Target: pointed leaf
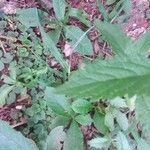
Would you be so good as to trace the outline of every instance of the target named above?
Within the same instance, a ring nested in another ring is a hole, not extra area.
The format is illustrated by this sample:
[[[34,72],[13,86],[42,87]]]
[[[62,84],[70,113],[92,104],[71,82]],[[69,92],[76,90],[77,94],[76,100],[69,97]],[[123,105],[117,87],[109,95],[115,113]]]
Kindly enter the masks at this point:
[[[46,142],[46,146],[45,150],[61,150],[62,146],[62,145],[61,141],[62,142],[65,140],[66,134],[63,130],[63,126],[59,126],[57,127],[52,130],[51,131],[47,138]]]
[[[86,100],[83,99],[79,99],[77,100],[72,103],[72,108],[76,113],[80,113],[80,114],[89,112],[91,110],[92,106],[90,102]]]
[[[71,124],[70,128],[68,129],[66,138],[64,144],[64,150],[83,150],[83,136],[81,131],[79,127],[76,122],[73,121]]]
[[[58,87],[57,90],[58,93],[62,93],[76,97],[90,97],[94,100],[98,100],[101,98],[105,99],[106,98],[110,99],[114,98],[118,96],[125,96],[123,95],[127,94],[130,96],[137,94],[137,95],[146,94],[150,97],[149,87],[150,89],[150,83],[149,85],[150,77],[150,61],[148,60],[144,57],[140,55],[126,55],[123,57],[117,57],[117,55],[114,59],[108,60],[98,60],[94,62],[91,64],[87,64],[84,69],[81,69],[73,73],[73,74],[70,78],[69,82],[66,82],[65,84]]]
[[[53,3],[53,7],[55,12],[56,17],[60,20],[63,20],[65,15],[66,4],[65,0],[53,0],[52,3]]]

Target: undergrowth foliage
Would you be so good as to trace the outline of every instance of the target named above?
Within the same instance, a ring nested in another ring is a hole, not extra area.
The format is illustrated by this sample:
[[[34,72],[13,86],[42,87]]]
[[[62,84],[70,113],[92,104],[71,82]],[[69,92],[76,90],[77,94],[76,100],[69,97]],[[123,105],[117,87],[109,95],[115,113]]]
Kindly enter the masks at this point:
[[[96,58],[93,62],[85,62],[84,66],[75,71],[71,72],[70,65],[63,57],[63,55],[57,45],[60,38],[67,40],[73,48],[73,51],[87,56],[92,54],[92,44],[87,35],[88,31],[93,28],[92,24],[88,20],[85,12],[68,6],[64,0],[53,0],[53,5],[56,18],[49,18],[49,14],[36,8],[19,9],[15,17],[8,16],[0,21],[3,31],[8,25],[8,20],[12,19],[16,23],[14,26],[17,30],[10,32],[5,36],[0,36],[0,42],[8,42],[15,52],[0,54],[0,72],[9,63],[9,74],[2,76],[3,84],[0,89],[1,98],[0,101],[0,107],[14,102],[17,94],[24,96],[27,95],[31,97],[32,101],[32,105],[23,111],[28,117],[27,128],[21,128],[23,134],[14,130],[4,121],[0,121],[0,149],[21,150],[19,149],[30,150],[82,150],[86,149],[93,150],[103,149],[132,150],[136,149],[141,150],[150,150],[150,123],[149,119],[150,107],[150,94],[149,90],[150,86],[150,62],[148,59],[148,50],[150,46],[150,33],[149,31],[136,41],[133,41],[123,33],[119,25],[108,23],[117,18],[118,12],[116,16],[112,14],[108,14],[103,5],[97,1],[99,8],[103,15],[104,21],[95,20],[93,26],[98,30],[102,37],[106,40],[113,51],[113,58],[105,60],[100,57]],[[84,31],[79,28],[72,25],[68,25],[68,18],[71,16],[77,18],[87,27],[87,31]],[[59,63],[60,70],[56,70],[50,67],[47,61],[47,56],[49,56]],[[127,14],[124,19],[129,16],[127,9],[130,4],[129,0],[125,2],[121,1],[116,7],[120,8]],[[92,127],[94,131],[92,137],[86,137],[84,131],[87,127]],[[45,29],[45,25],[48,25],[52,31],[48,32]],[[39,33],[38,35],[33,31],[38,28]],[[62,78],[65,84],[59,83]],[[116,2],[108,1],[109,5]],[[13,57],[17,57],[18,60],[13,60]]]

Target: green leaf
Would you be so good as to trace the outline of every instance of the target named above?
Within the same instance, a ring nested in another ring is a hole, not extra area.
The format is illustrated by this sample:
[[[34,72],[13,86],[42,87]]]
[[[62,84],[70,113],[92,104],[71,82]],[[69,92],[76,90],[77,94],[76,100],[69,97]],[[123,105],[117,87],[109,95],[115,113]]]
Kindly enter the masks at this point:
[[[24,137],[21,133],[16,131],[10,127],[7,123],[1,120],[0,121],[0,148],[2,150],[38,150],[38,149],[33,141],[30,140]]]
[[[124,54],[124,52],[125,52],[129,49],[131,42],[131,40],[127,37],[123,31],[121,31],[121,27],[118,25],[113,25],[109,23],[98,21],[100,20],[96,20],[95,23],[96,28],[100,31],[101,34],[105,37],[107,41],[115,52],[116,54],[121,55],[119,54]]]
[[[52,3],[53,3],[53,7],[55,12],[56,17],[60,20],[63,20],[65,16],[66,3],[65,0],[53,0]]]
[[[91,115],[79,115],[75,117],[75,120],[80,124],[84,126],[90,125],[93,121],[90,116]]]
[[[99,9],[99,10],[101,13],[103,17],[106,22],[109,21],[109,17],[107,12],[104,6],[101,2],[101,0],[96,0],[97,5]]]
[[[62,55],[59,51],[57,47],[56,48],[55,44],[47,33],[46,34],[44,30],[41,26],[40,28],[43,40],[44,46],[44,48],[50,50],[52,54],[55,58],[61,65],[65,70],[67,73],[69,71],[69,67],[68,63],[64,60]]]
[[[81,39],[80,43],[78,43],[78,45],[76,47],[75,50],[76,52],[78,52],[84,55],[91,55],[93,53],[93,47],[92,47],[92,44],[87,36],[87,35],[84,35],[86,33],[79,28],[74,26],[67,26],[65,27],[65,34],[67,38],[71,40],[71,43],[73,48],[75,43],[78,42],[79,39]],[[84,37],[82,37],[84,35]],[[83,38],[81,39],[81,37]]]
[[[104,135],[108,132],[108,129],[106,125],[105,124],[105,115],[101,113],[97,110],[96,111],[93,118],[94,122],[94,124],[98,130],[98,131]]]
[[[5,67],[3,62],[0,60],[0,70],[1,72],[4,68]]]
[[[67,130],[67,134],[64,144],[64,150],[83,150],[83,142],[84,144],[83,140],[83,136],[81,131],[76,122],[73,121],[71,124],[71,125],[68,131]]]
[[[131,148],[125,135],[121,132],[119,132],[116,139],[116,144],[117,150],[131,150]]]
[[[64,95],[57,95],[53,93],[54,89],[50,87],[47,87],[45,91],[45,95],[44,98],[47,102],[47,104],[56,114],[69,117],[71,112],[71,107],[67,99]]]
[[[137,119],[143,124],[143,130],[144,128],[143,132],[148,136],[148,140],[150,141],[150,121],[149,117],[150,111],[150,97],[145,95],[137,97],[135,111]]]
[[[4,105],[6,101],[6,99],[9,93],[14,87],[14,85],[12,86],[6,85],[2,85],[0,89],[0,96],[1,94],[0,101],[0,107]]]
[[[140,140],[139,138],[138,145],[137,146],[138,150],[149,150],[150,148],[150,146],[147,142],[147,141],[141,138]]]
[[[116,116],[116,120],[121,128],[121,129],[125,131],[126,130],[128,129],[129,125],[128,120],[126,116],[127,115],[119,111],[117,111]]]
[[[109,144],[110,143],[108,139],[104,137],[105,138],[101,138],[97,137],[99,138],[95,138],[89,141],[88,143],[90,146],[91,147],[98,148],[99,149],[107,147]]]
[[[114,118],[113,114],[109,111],[108,111],[105,116],[105,120],[103,121],[105,121],[105,125],[112,131],[114,130]]]
[[[76,97],[91,97],[94,102],[94,100],[98,100],[101,98],[105,99],[110,99],[114,98],[118,96],[123,96],[127,94],[129,95],[129,97],[134,95],[137,94],[137,95],[146,94],[150,97],[149,87],[150,89],[150,83],[149,85],[150,77],[150,61],[148,60],[144,57],[143,56],[134,54],[135,55],[124,55],[124,57],[120,57],[116,56],[114,59],[108,60],[98,60],[94,62],[91,65],[90,63],[86,65],[84,69],[81,69],[73,73],[73,74],[70,78],[69,82],[67,82],[63,85],[62,85],[57,88],[57,92]]]
[[[72,103],[72,109],[77,113],[78,113],[82,114],[87,113],[91,110],[92,106],[90,102],[86,100],[82,99],[79,99],[75,101]]]
[[[115,97],[117,98],[112,99],[110,102],[111,105],[116,107],[117,108],[121,108],[119,107],[123,108],[127,107],[127,105],[125,101],[126,100],[120,97]]]
[[[74,17],[78,19],[79,21],[83,23],[87,26],[90,27],[91,25],[90,21],[88,20],[88,16],[84,10],[78,8],[74,8],[70,7],[68,11],[68,16]]]
[[[17,19],[24,25],[28,28],[31,27],[40,26],[40,24],[38,16],[38,12],[36,8],[29,8],[27,9],[17,9],[17,14],[19,15]]]
[[[62,126],[66,127],[69,123],[69,118],[62,116],[57,116],[53,119],[52,119],[50,127],[52,128],[50,129],[52,129],[58,126]]]
[[[66,134],[63,130],[63,126],[59,126],[57,127],[52,130],[51,131],[47,138],[46,142],[46,146],[45,150],[61,150],[62,146],[61,142],[63,142],[65,140]]]

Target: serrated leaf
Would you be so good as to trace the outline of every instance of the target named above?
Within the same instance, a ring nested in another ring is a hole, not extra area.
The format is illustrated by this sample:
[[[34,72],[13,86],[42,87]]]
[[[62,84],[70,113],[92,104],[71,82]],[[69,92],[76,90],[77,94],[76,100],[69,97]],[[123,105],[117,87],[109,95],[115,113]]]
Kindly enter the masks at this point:
[[[94,62],[91,64],[87,64],[84,69],[81,69],[73,73],[73,74],[70,78],[69,82],[67,82],[63,85],[57,88],[57,93],[62,93],[76,97],[91,97],[93,101],[94,100],[98,100],[101,98],[106,99],[104,98],[110,99],[114,98],[118,96],[123,96],[126,94],[130,95],[129,96],[145,94],[150,95],[149,89],[150,87],[149,80],[150,82],[150,61],[146,59],[143,55],[139,55],[133,54],[135,55],[126,55],[123,57],[117,57],[117,55],[114,59],[108,60],[98,60]]]
[[[64,150],[83,150],[83,142],[84,144],[83,140],[83,136],[81,131],[79,127],[76,122],[73,121],[71,124],[70,128],[68,129],[66,138],[64,144]]]
[[[38,149],[33,141],[30,140],[24,137],[21,133],[16,131],[10,127],[7,123],[1,120],[0,121],[0,148],[2,150],[38,150]]]
[[[6,85],[2,85],[0,89],[0,93],[1,97],[0,98],[0,106],[3,106],[5,104],[6,100],[7,97],[9,93],[14,87],[14,85],[12,86]]]
[[[117,97],[115,98],[111,100],[110,99],[110,104],[118,108],[122,108],[120,107],[124,108],[127,107],[125,100],[126,99],[124,99],[120,97]]]
[[[47,87],[45,91],[45,95],[44,98],[47,102],[47,104],[56,114],[69,117],[71,112],[71,107],[67,99],[64,95],[58,95],[54,94],[54,89],[50,87]]]
[[[79,115],[75,117],[75,120],[80,124],[84,126],[90,125],[93,121],[90,116],[91,115]]]
[[[128,50],[131,43],[131,40],[127,37],[123,31],[121,31],[121,27],[118,25],[111,25],[110,23],[102,22],[98,20],[96,20],[95,23],[96,28],[100,31],[100,32],[106,39],[109,44],[115,52],[116,54],[121,55],[123,54]]]
[[[131,150],[131,148],[125,135],[121,132],[119,132],[116,139],[117,143],[116,144],[117,150]]]
[[[105,138],[101,138],[97,137],[99,138],[95,138],[89,141],[88,144],[91,146],[89,147],[99,148],[97,149],[103,148],[107,147],[105,146],[108,145],[109,141],[108,139],[104,137]]]
[[[79,99],[75,101],[72,103],[72,109],[77,113],[78,113],[82,114],[87,113],[91,110],[92,106],[90,102],[86,100],[82,99]]]
[[[61,142],[63,142],[65,140],[66,134],[63,129],[63,126],[59,126],[57,127],[52,130],[51,131],[47,138],[46,142],[45,146],[46,144],[45,150],[61,150],[62,146]]]
[[[105,124],[105,115],[97,111],[96,111],[93,118],[94,122],[94,124],[99,132],[105,135],[108,131],[108,129],[106,125]]]
[[[114,130],[114,116],[113,115],[110,111],[106,113],[104,123],[105,121],[105,125],[112,131]]]
[[[150,121],[149,117],[150,111],[150,97],[145,95],[137,97],[135,110],[136,116],[136,117],[143,125],[143,130],[144,128],[143,132],[148,136],[148,141],[150,141]]]
[[[119,111],[117,111],[116,116],[116,120],[119,125],[120,126],[123,131],[124,129],[124,131],[128,129],[129,125],[128,120],[126,116],[127,115]]]
[[[63,20],[65,16],[66,3],[65,0],[53,0],[52,3],[53,3],[53,7],[55,12],[56,17],[60,20]]]
[[[80,27],[70,26],[66,26],[65,29],[65,34],[67,38],[71,40],[71,41],[72,46],[80,39],[82,40],[80,41],[76,47],[75,51],[76,51],[84,55],[91,55],[93,53],[93,49],[92,44],[87,36],[88,35],[84,35],[85,34],[86,33],[79,28]],[[84,36],[83,38],[82,35],[83,37],[83,34]],[[81,38],[81,36],[82,38],[83,39],[81,39]]]

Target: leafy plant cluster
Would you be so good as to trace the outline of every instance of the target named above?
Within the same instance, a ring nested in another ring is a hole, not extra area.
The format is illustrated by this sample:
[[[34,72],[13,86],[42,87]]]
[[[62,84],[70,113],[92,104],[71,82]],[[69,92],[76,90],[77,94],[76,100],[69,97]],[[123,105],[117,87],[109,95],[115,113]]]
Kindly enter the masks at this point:
[[[0,120],[0,149],[10,149],[14,150],[23,149],[31,150],[35,149],[48,150],[63,150],[104,149],[131,150],[137,149],[140,150],[150,150],[149,135],[149,131],[150,123],[149,118],[149,86],[150,63],[147,57],[147,51],[150,45],[149,35],[149,31],[137,41],[133,41],[123,33],[119,25],[114,25],[108,22],[110,22],[118,17],[123,10],[125,14],[129,8],[130,1],[107,1],[108,6],[113,4],[115,7],[110,7],[110,11],[106,11],[105,7],[97,0],[98,6],[104,18],[104,22],[95,19],[93,24],[88,21],[87,15],[84,11],[68,6],[64,0],[53,0],[53,5],[55,17],[49,16],[49,14],[36,8],[18,9],[16,16],[5,16],[0,21],[2,31],[4,35],[0,37],[1,47],[4,52],[0,51],[0,69],[1,73],[7,67],[9,72],[1,76],[3,83],[0,89],[1,96],[0,105],[1,106],[15,102],[17,95],[23,96],[28,95],[32,100],[32,105],[23,111],[28,117],[27,127],[20,128],[27,139],[19,132],[17,132],[6,123]],[[64,58],[61,50],[57,44],[62,37],[71,44],[73,51],[81,54],[87,56],[91,55],[93,51],[92,44],[87,34],[94,26],[97,29],[113,50],[114,55],[112,59],[105,60],[99,57],[92,62],[86,62],[85,66],[71,73],[70,65]],[[70,16],[79,19],[86,27],[86,32],[76,26],[69,25],[68,20]],[[90,139],[86,137],[81,129],[89,126],[95,127],[97,131]],[[47,59],[49,57],[57,61],[61,69],[51,68]],[[62,79],[65,84],[60,84]],[[46,31],[46,27],[51,30]],[[32,141],[34,140],[38,146]]]

